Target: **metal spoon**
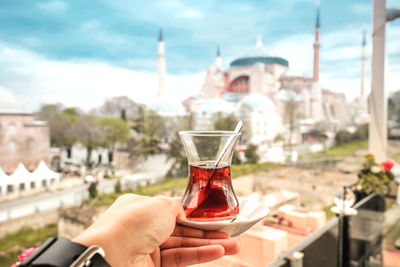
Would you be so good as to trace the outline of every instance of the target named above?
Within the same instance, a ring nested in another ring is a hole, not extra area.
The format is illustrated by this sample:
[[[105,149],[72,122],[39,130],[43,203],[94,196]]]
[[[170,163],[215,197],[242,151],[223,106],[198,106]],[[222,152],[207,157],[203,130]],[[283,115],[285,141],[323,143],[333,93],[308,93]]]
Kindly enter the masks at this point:
[[[216,161],[215,162],[214,167],[217,167],[220,161],[224,155],[234,139],[235,136],[233,135],[231,136],[230,136],[225,145],[221,151]],[[242,127],[243,126],[242,121],[239,121],[236,126],[233,132],[236,134],[239,133]]]

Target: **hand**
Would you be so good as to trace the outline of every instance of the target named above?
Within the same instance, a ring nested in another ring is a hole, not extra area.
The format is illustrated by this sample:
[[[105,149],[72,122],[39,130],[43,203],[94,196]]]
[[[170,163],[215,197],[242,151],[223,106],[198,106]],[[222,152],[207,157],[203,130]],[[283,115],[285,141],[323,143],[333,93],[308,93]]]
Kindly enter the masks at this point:
[[[215,260],[225,255],[238,253],[239,249],[238,241],[230,238],[226,233],[214,232],[208,232],[176,225],[176,221],[184,219],[185,217],[181,202],[176,199],[165,197],[149,197],[127,194],[117,199],[100,217],[95,223],[77,237],[73,241],[87,246],[98,245],[102,247],[106,254],[106,260],[113,266],[185,266]]]

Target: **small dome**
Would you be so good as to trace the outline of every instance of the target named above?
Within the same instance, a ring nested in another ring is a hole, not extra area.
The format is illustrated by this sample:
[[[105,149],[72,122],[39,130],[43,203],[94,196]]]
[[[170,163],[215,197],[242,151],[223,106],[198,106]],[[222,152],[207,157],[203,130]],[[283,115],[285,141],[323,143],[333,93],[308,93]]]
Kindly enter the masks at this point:
[[[184,115],[185,113],[184,107],[183,107],[182,103],[172,98],[157,98],[153,103],[149,105],[149,109],[156,111],[159,114],[163,116],[173,116]]]
[[[240,102],[240,104],[242,108],[249,108],[253,111],[274,111],[275,113],[275,105],[271,99],[268,96],[256,94],[252,94],[245,96]]]
[[[232,104],[225,100],[221,98],[211,98],[207,99],[201,99],[197,100],[201,103],[201,107],[200,112],[209,114],[221,112],[228,113],[233,112],[234,108]]]

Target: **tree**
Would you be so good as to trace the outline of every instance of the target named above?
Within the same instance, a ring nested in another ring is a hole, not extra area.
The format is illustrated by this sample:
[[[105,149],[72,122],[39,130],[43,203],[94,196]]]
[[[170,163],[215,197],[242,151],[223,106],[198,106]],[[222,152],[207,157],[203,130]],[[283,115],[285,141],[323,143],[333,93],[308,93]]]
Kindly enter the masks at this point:
[[[247,161],[245,162],[254,164],[258,163],[258,162],[260,158],[257,152],[258,147],[256,145],[250,144],[247,147],[246,151],[245,149],[245,156],[247,160]]]
[[[283,138],[282,134],[278,133],[274,138],[273,142],[274,141],[275,142],[279,142],[284,141],[284,136]]]
[[[396,91],[389,97],[388,102],[388,117],[393,120],[397,120],[400,119],[400,91]]]
[[[219,112],[215,115],[213,127],[214,125],[214,130],[218,130],[233,131],[238,121],[238,120],[233,114],[229,114],[225,115],[223,113]]]
[[[84,115],[79,118],[76,123],[75,128],[75,133],[77,138],[79,142],[86,146],[87,152],[86,165],[90,167],[91,163],[90,161],[91,157],[91,153],[93,149],[104,142],[104,135],[100,127],[97,123],[97,119],[95,116],[88,114],[89,115]]]
[[[118,179],[114,186],[114,193],[120,193],[122,192],[120,179]]]
[[[335,140],[337,145],[341,145],[350,142],[352,139],[352,134],[345,130],[341,130],[336,133]]]
[[[96,198],[98,194],[97,185],[99,183],[95,182],[91,182],[88,188],[89,196],[92,199]]]
[[[366,123],[359,126],[358,126],[357,130],[353,133],[352,138],[352,140],[357,141],[367,140],[368,139],[369,125],[370,124]]]
[[[47,121],[49,126],[50,131],[51,145],[59,147],[66,147],[68,159],[71,155],[71,148],[76,139],[73,130],[74,123],[76,122],[79,115],[75,108],[67,108],[62,110],[62,104],[50,104],[42,106],[40,111],[36,114],[38,119]]]
[[[75,125],[80,115],[77,110],[78,109],[72,108],[67,108],[63,110],[62,117],[68,120],[69,124],[69,126],[65,133],[63,142],[66,149],[67,154],[67,158],[71,158],[72,154],[72,147],[77,140],[74,130]]]
[[[161,140],[165,127],[165,125],[162,117],[155,112],[151,110],[148,111],[143,108],[139,108],[138,113],[134,119],[132,129],[135,130],[135,135],[128,142],[128,148],[130,152],[131,156],[135,156],[140,155],[146,157],[149,155],[158,153],[158,145],[160,144]]]
[[[188,175],[188,163],[186,153],[179,135],[178,130],[191,130],[190,124],[191,124],[189,115],[188,117],[183,117],[178,119],[177,124],[177,129],[171,129],[171,132],[173,132],[171,140],[169,142],[169,148],[165,152],[168,160],[173,160],[172,164],[167,174],[168,177],[182,177]]]
[[[99,118],[97,122],[104,134],[104,144],[108,149],[109,159],[109,163],[111,163],[113,158],[113,153],[115,149],[115,145],[118,143],[122,143],[127,141],[129,137],[129,126],[125,121],[120,118],[108,117],[102,117],[104,118]]]
[[[125,96],[118,96],[120,97],[116,97],[106,100],[102,106],[95,111],[95,113],[100,115],[103,116],[114,117],[118,117],[126,121],[131,120],[129,119],[135,118],[135,116],[140,108],[143,108],[143,105],[136,103],[129,98]]]

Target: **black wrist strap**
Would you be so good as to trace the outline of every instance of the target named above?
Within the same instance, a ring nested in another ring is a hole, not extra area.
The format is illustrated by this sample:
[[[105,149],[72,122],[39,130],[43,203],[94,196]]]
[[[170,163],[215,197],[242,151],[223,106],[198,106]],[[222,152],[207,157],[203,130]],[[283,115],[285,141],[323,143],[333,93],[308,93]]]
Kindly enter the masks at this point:
[[[50,238],[44,243],[32,254],[19,265],[21,267],[68,267],[85,252],[89,247],[73,242],[66,238],[61,237],[57,238],[52,237],[54,238]],[[95,267],[111,267],[106,261],[100,254],[97,253],[87,259],[88,266]]]

